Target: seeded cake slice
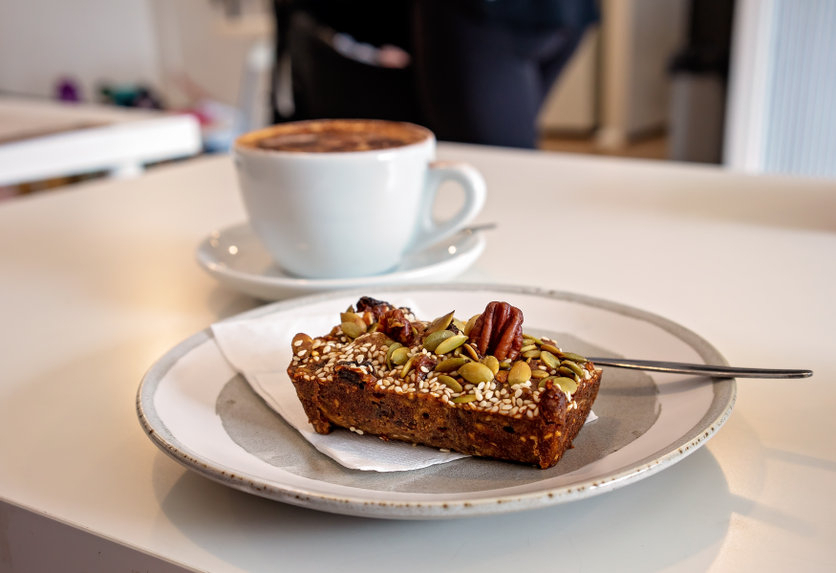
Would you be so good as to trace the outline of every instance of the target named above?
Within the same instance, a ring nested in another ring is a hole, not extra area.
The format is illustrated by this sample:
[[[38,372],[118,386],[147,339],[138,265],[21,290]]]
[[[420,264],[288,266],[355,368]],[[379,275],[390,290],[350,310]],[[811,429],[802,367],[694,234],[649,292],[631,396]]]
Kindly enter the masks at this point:
[[[475,455],[529,464],[548,469],[558,462],[583,426],[599,390],[601,371],[580,355],[565,352],[552,340],[528,335],[522,331],[522,311],[504,302],[490,302],[483,312],[462,323],[452,312],[432,321],[420,321],[406,308],[364,297],[340,316],[341,322],[327,334],[315,338],[300,332],[292,340],[293,359],[287,370],[310,422],[317,433],[329,434],[335,426],[375,435],[384,440],[399,440]]]

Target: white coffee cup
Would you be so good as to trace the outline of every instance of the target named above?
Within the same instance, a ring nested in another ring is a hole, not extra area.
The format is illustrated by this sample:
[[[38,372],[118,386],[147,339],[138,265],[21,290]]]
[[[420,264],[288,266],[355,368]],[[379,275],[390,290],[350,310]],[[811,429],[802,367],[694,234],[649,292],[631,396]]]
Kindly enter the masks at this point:
[[[282,269],[297,276],[312,278],[343,278],[376,275],[394,269],[407,253],[421,249],[452,235],[470,222],[480,212],[486,197],[485,182],[477,170],[467,164],[435,161],[435,138],[431,131],[413,124],[372,120],[315,120],[277,125],[243,135],[235,141],[233,152],[242,197],[252,230]],[[439,184],[447,180],[457,182],[464,191],[464,201],[459,210],[441,222],[435,222],[433,214]]]

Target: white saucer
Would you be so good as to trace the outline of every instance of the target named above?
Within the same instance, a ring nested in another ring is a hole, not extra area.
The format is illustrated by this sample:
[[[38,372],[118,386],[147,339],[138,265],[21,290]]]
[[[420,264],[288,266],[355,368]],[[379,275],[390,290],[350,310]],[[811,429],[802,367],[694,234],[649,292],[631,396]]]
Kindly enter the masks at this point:
[[[447,280],[456,276],[471,266],[485,249],[485,239],[482,233],[463,232],[425,250],[408,255],[398,267],[390,272],[376,276],[340,279],[304,279],[287,274],[274,262],[246,223],[242,223],[211,233],[197,248],[197,262],[210,274],[225,286],[264,300],[278,300],[299,295],[350,288],[436,282]]]

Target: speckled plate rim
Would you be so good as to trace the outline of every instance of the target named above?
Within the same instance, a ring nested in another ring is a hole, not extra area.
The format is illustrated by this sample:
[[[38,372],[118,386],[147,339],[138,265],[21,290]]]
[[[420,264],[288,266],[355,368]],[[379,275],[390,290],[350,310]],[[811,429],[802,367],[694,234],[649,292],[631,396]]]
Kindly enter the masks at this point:
[[[459,518],[527,510],[587,498],[620,488],[655,474],[683,459],[698,449],[720,429],[731,414],[736,398],[736,381],[732,379],[715,380],[712,385],[713,398],[698,423],[682,435],[674,436],[666,446],[608,474],[555,487],[544,487],[523,493],[504,493],[500,490],[486,490],[479,496],[464,498],[460,495],[426,494],[405,495],[400,499],[380,501],[380,491],[340,486],[338,495],[327,493],[328,483],[303,477],[306,487],[291,486],[245,473],[195,452],[170,432],[154,407],[154,395],[166,372],[183,356],[212,338],[211,330],[206,329],[191,336],[167,352],[147,371],[140,384],[136,397],[136,407],[139,421],[152,442],[168,455],[189,469],[227,486],[273,500],[332,513],[391,519],[436,519]],[[457,291],[490,292],[505,295],[512,300],[514,294],[528,295],[584,305],[650,323],[690,346],[706,363],[727,364],[723,356],[706,340],[683,326],[661,316],[619,303],[575,293],[522,286],[451,283],[385,287],[385,293],[411,295],[417,292]],[[265,305],[232,318],[256,317],[348,296],[376,295],[367,288],[314,295]]]

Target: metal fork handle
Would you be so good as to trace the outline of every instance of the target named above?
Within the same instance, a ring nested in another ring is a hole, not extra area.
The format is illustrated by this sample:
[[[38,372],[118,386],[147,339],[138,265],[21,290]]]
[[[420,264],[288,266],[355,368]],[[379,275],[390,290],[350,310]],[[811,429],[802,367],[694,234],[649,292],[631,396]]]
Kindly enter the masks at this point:
[[[713,377],[728,378],[767,378],[772,379],[805,378],[812,376],[812,370],[796,369],[745,368],[728,366],[684,363],[665,361],[593,357],[586,357],[596,365],[668,373],[697,374]]]

